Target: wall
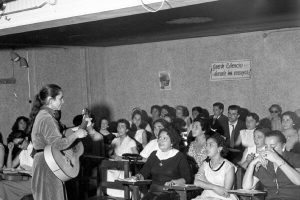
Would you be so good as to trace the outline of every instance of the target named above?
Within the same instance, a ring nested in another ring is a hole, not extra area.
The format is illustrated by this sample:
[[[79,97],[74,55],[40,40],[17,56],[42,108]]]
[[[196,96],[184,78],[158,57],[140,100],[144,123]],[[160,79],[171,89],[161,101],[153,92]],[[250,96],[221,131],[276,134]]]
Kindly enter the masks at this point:
[[[105,70],[105,76],[106,100],[109,104],[114,120],[123,117],[129,118],[131,109],[137,106],[145,109],[149,112],[151,104],[167,104],[174,106],[179,104],[186,105],[190,108],[198,105],[207,108],[211,111],[212,104],[217,101],[224,102],[226,109],[229,104],[237,104],[258,113],[261,117],[268,115],[267,108],[274,103],[279,103],[286,110],[294,110],[299,107],[300,92],[299,88],[300,80],[298,76],[300,70],[299,66],[300,62],[300,30],[278,30],[266,32],[258,32],[219,36],[153,43],[111,47],[105,48],[103,57]],[[248,80],[225,81],[213,82],[209,80],[210,64],[215,61],[239,60],[242,59],[250,59],[252,64],[252,78]],[[159,86],[158,72],[166,70],[171,71],[172,91],[160,91]]]
[[[30,94],[31,100],[44,84],[55,83],[63,87],[65,104],[62,109],[62,122],[68,126],[72,126],[72,120],[75,115],[80,114],[82,109],[88,105],[87,90],[87,69],[85,55],[85,48],[67,48],[42,48],[15,50],[20,55],[27,58],[29,65],[29,69],[23,69],[19,67],[19,63],[12,63],[10,60],[9,49],[0,51],[0,59],[1,57],[0,70],[1,78],[7,78],[11,76],[13,65],[15,70],[16,84],[8,85],[0,85],[0,110],[1,114],[0,129],[5,139],[7,137],[16,118],[21,115],[28,116],[31,108],[31,104],[29,104],[29,92],[27,70],[29,70],[29,79],[31,91]]]
[[[223,101],[227,109],[228,104],[238,104],[265,117],[268,113],[267,109],[271,103],[280,103],[284,110],[294,110],[299,107],[300,93],[299,89],[300,81],[298,77],[300,70],[298,66],[300,62],[300,30],[278,30],[266,32],[258,32],[212,37],[190,39],[153,43],[101,48],[80,47],[52,48],[38,48],[18,50],[14,50],[28,59],[30,76],[31,98],[36,94],[42,85],[48,83],[56,83],[62,86],[64,93],[65,103],[62,109],[63,114],[62,121],[71,127],[73,116],[80,113],[83,107],[89,106],[98,119],[103,116],[107,116],[114,120],[123,117],[130,119],[130,110],[137,106],[149,111],[152,104],[168,104],[174,106],[180,104],[186,105],[190,108],[197,105],[211,109],[212,102]],[[28,116],[30,109],[27,79],[27,69],[18,68],[18,63],[11,63],[9,50],[0,50],[0,78],[7,78],[12,76],[12,67],[14,66],[17,83],[12,85],[0,85],[0,130],[6,138],[16,118],[21,115]],[[213,82],[209,81],[209,74],[210,64],[215,61],[251,59],[253,76],[250,80]],[[158,71],[167,70],[171,72],[172,83],[172,91],[159,91]]]

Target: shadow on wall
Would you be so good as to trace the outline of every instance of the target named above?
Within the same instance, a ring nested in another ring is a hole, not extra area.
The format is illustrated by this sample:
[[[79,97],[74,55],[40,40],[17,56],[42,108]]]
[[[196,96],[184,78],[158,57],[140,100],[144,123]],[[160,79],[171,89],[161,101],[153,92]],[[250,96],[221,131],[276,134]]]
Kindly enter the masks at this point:
[[[103,103],[98,103],[100,104],[95,104],[91,106],[91,113],[95,118],[95,124],[94,128],[97,130],[101,129],[100,128],[100,119],[104,118],[104,117],[108,119],[110,122],[111,118],[111,109],[107,104]]]

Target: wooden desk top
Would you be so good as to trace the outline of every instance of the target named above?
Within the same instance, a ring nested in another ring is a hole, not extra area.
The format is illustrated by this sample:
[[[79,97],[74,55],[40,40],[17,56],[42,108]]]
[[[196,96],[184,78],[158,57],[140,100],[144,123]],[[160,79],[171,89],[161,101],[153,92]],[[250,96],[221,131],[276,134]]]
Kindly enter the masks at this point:
[[[235,194],[241,196],[247,196],[251,197],[258,196],[266,196],[267,194],[268,193],[264,191],[254,190],[238,189],[236,190],[229,190],[228,193]]]
[[[192,184],[187,184],[180,186],[181,185],[168,186],[164,186],[164,189],[167,190],[175,190],[182,191],[197,190],[202,189],[202,188]]]
[[[114,181],[119,182],[125,185],[131,185],[135,186],[148,185],[152,183],[152,180],[142,180],[132,181],[124,179],[118,179]]]

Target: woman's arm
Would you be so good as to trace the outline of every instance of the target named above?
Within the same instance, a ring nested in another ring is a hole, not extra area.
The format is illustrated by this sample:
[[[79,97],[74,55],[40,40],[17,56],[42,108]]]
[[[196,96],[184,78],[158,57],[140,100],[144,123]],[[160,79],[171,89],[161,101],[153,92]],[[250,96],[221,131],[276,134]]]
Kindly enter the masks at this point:
[[[221,186],[215,185],[209,182],[205,176],[204,168],[204,164],[202,164],[199,170],[199,171],[196,176],[194,182],[195,185],[207,190],[212,190],[221,196],[229,197],[229,195],[226,188]]]
[[[136,146],[132,147],[131,146],[131,150],[133,154],[139,154]]]
[[[253,189],[255,185],[256,185],[259,180],[259,179],[254,176],[253,175],[254,169],[256,165],[260,160],[261,159],[257,158],[255,159],[249,164],[245,173],[244,176],[242,183],[242,188],[245,189]]]
[[[144,130],[142,134],[142,144],[143,148],[147,145],[148,141],[147,140],[147,134],[145,130]]]
[[[235,146],[240,146],[242,142],[241,134],[240,133],[235,143]]]
[[[87,127],[88,134],[89,134],[93,141],[98,141],[103,140],[103,136],[98,132],[91,126]]]
[[[12,168],[12,153],[14,148],[14,144],[15,143],[11,142],[7,144],[8,148],[8,151],[9,149],[8,154],[8,155],[6,163],[6,167],[8,168]]]
[[[63,150],[69,147],[76,139],[85,137],[87,134],[87,132],[85,130],[81,129],[79,129],[68,136],[66,137],[62,137],[57,126],[54,121],[54,120],[51,116],[47,116],[49,117],[46,117],[41,121],[40,128],[41,133],[43,134],[48,144],[52,144],[54,148],[55,148],[58,150]]]
[[[233,186],[235,174],[235,168],[232,166],[225,175],[225,180],[224,184],[225,182],[224,186],[227,190],[231,190]]]

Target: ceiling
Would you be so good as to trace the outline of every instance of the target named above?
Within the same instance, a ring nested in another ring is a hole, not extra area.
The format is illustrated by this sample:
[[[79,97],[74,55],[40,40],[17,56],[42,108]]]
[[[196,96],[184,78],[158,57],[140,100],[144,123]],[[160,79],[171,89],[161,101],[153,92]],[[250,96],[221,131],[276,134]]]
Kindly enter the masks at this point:
[[[58,27],[3,36],[0,37],[0,48],[31,47],[45,46],[49,45],[54,46],[109,46],[151,42],[186,38],[201,37],[219,35],[265,30],[296,27],[300,26],[300,0],[220,0],[218,1],[164,10],[154,13],[146,13],[116,18]],[[178,20],[180,23],[169,23],[173,20]]]

